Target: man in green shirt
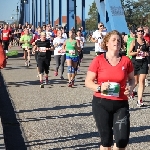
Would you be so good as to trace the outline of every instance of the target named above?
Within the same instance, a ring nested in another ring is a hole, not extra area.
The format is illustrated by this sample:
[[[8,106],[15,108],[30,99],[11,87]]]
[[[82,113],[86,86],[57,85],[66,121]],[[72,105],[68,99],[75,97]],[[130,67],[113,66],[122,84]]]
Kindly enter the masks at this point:
[[[29,34],[29,29],[25,28],[24,31],[24,35],[22,35],[20,39],[20,43],[22,43],[22,47],[24,52],[25,64],[25,66],[30,66],[30,55],[32,48],[31,42],[32,38],[33,38],[31,34]]]
[[[130,59],[133,57],[129,55],[129,52],[130,46],[133,40],[135,40],[136,31],[135,27],[132,27],[130,31],[130,34],[129,35],[125,35],[124,40],[125,43],[127,43],[127,55]]]

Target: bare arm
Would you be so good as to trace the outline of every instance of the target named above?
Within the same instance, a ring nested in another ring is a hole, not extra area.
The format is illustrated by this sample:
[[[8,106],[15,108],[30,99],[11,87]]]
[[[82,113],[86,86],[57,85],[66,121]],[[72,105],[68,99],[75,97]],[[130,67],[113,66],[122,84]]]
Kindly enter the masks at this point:
[[[66,41],[65,41],[62,46],[63,50],[67,49],[66,48]]]
[[[134,56],[138,54],[138,52],[133,52],[133,49],[135,45],[135,40],[133,41],[132,42],[129,49],[129,54],[130,56]]]
[[[77,39],[76,42],[77,40],[76,49],[77,51],[81,51],[81,48],[80,43]]]
[[[126,42],[127,44],[128,36],[128,35],[125,35],[123,40],[125,44]]]
[[[128,76],[128,80],[131,92],[132,90],[133,92],[134,86],[135,88],[135,83],[134,72],[132,71]]]
[[[94,81],[96,78],[97,74],[93,72],[89,71],[88,70],[85,81],[85,85],[86,87],[91,89],[92,91],[97,92],[97,89],[99,85],[94,83]]]

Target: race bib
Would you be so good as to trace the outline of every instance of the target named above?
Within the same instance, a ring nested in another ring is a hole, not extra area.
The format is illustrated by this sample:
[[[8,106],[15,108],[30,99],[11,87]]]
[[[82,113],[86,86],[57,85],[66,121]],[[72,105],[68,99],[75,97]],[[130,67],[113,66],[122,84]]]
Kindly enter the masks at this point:
[[[46,52],[46,47],[40,47],[40,50],[38,51],[42,52]]]
[[[145,58],[145,52],[141,51],[140,51],[136,57],[136,59],[141,59]]]
[[[75,50],[69,50],[69,54],[73,56],[74,54],[75,56]]]
[[[115,82],[110,82],[110,85],[108,90],[100,94],[106,96],[110,96],[119,97],[120,88],[120,84]]]

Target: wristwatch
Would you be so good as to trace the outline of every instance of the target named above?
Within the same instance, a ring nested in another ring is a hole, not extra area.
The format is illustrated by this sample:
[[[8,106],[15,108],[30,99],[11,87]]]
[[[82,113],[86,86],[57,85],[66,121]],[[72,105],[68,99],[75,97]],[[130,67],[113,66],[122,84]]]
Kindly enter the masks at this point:
[[[98,92],[101,93],[101,86],[98,86],[97,89]]]

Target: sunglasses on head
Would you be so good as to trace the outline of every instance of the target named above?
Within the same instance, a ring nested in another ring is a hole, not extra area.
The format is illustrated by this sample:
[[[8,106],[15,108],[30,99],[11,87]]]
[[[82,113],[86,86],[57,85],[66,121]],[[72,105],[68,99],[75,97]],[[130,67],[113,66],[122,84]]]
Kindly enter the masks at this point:
[[[141,32],[144,33],[144,30],[137,30],[137,32]]]

